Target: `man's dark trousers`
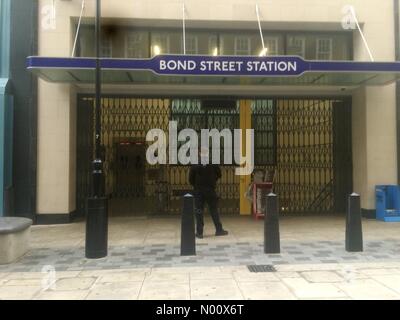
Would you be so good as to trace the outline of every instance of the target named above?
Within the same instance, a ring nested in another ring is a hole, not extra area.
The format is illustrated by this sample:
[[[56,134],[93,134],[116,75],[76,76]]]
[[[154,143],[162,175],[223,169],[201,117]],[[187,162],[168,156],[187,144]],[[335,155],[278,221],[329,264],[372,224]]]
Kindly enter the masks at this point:
[[[204,213],[205,205],[207,204],[217,232],[222,231],[222,226],[218,212],[218,197],[215,190],[211,188],[209,189],[203,189],[194,191],[195,201],[195,207],[196,223],[197,235],[203,235],[204,223]]]

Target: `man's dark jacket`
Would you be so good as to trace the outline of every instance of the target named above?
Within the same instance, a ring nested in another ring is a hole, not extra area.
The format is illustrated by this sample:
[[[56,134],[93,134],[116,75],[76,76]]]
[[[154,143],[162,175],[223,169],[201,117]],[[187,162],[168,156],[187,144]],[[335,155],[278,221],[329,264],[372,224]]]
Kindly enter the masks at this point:
[[[193,186],[195,191],[198,191],[214,189],[216,188],[217,181],[221,178],[221,171],[218,165],[205,165],[207,166],[199,165],[195,165],[191,167],[189,175],[189,183]]]

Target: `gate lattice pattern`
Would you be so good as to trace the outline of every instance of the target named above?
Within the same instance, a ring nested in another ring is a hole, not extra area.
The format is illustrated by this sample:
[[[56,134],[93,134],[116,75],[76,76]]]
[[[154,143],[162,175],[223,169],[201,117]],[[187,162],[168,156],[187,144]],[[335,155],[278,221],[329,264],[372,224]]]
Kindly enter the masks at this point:
[[[333,213],[335,200],[334,190],[335,180],[333,143],[334,137],[333,110],[335,103],[341,103],[340,99],[311,99],[281,98],[273,99],[254,100],[252,107],[252,121],[255,132],[255,158],[256,168],[275,170],[275,192],[279,195],[282,213]],[[177,213],[181,210],[180,195],[189,189],[188,178],[189,167],[168,165],[164,166],[146,166],[143,190],[137,190],[137,186],[116,188],[116,144],[125,141],[144,142],[148,131],[157,127],[168,133],[169,120],[178,121],[178,129],[191,128],[198,130],[205,128],[235,129],[240,127],[240,118],[239,105],[235,108],[214,108],[203,110],[199,99],[154,99],[130,97],[116,97],[110,96],[102,98],[102,142],[105,159],[106,191],[114,199],[134,199],[129,208],[129,212],[150,213]],[[94,98],[90,96],[79,97],[77,156],[78,162],[77,175],[77,207],[81,208],[90,184],[90,166],[93,144],[93,115]],[[218,187],[218,191],[221,198],[221,213],[239,213],[239,178],[234,173],[234,166],[221,166],[223,176]]]
[[[200,129],[216,129],[221,130],[226,128],[231,130],[239,128],[240,113],[238,104],[235,108],[221,108],[216,104],[214,108],[203,109],[201,105],[201,100],[191,99],[174,99],[172,102],[172,110],[171,119],[178,122],[178,130],[189,128],[196,130],[200,135]],[[239,178],[235,174],[235,167],[228,165],[221,166],[222,177],[217,186],[217,191],[220,197],[220,211],[224,213],[239,213]],[[171,173],[170,185],[173,190],[187,189],[191,188],[188,182],[188,176],[189,168],[180,166],[172,167],[169,169]],[[180,210],[178,206],[174,206],[174,210]],[[221,152],[221,160],[224,157],[223,152]],[[221,149],[223,149],[223,143],[221,143]],[[179,201],[175,197],[174,202]]]
[[[276,187],[275,191],[279,196],[282,213],[291,212],[299,213],[332,212],[334,204],[333,184],[334,180],[333,171],[333,100],[314,100],[280,99],[276,101],[277,107],[277,126],[278,138]]]
[[[170,109],[169,100],[165,99],[141,99],[129,98],[103,98],[102,119],[102,144],[105,150],[106,192],[114,198],[135,198],[140,197],[143,193],[147,195],[154,195],[156,184],[156,180],[145,178],[144,190],[138,190],[139,187],[134,185],[127,185],[124,189],[116,188],[116,179],[115,175],[116,163],[116,147],[118,143],[125,142],[136,142],[145,143],[147,132],[152,129],[157,128],[168,131],[168,121]],[[158,167],[150,167],[145,160],[147,173],[150,169],[161,169]]]

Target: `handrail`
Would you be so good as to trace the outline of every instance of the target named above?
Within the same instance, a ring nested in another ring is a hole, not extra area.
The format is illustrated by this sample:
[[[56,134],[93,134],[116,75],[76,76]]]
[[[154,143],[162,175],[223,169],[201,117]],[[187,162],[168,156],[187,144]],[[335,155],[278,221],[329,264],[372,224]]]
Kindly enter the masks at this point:
[[[319,206],[329,195],[333,187],[334,180],[333,179],[328,183],[327,183],[317,196],[316,196],[314,200],[309,206],[306,210],[310,210]]]

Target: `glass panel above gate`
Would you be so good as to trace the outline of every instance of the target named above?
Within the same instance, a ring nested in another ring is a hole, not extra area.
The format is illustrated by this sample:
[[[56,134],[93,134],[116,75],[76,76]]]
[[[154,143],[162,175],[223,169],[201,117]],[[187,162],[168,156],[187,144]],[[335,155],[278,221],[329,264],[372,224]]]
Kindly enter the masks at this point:
[[[295,31],[265,31],[264,36],[265,51],[267,56],[288,55],[298,55],[309,60],[352,60],[352,32],[331,32]],[[148,58],[162,54],[183,54],[182,28],[165,28],[135,27],[112,25],[104,25],[102,38],[108,43],[107,53],[112,53],[113,58]],[[186,32],[186,54],[193,55],[231,55],[242,56],[250,55],[257,56],[264,52],[258,29],[251,30],[235,29],[228,30],[224,29],[194,29],[188,28]],[[77,52],[77,57],[91,57],[95,56],[94,47],[94,25],[83,25],[80,31]]]
[[[255,166],[265,166],[276,165],[277,157],[276,150],[277,146],[276,113],[275,99],[267,99],[265,100],[255,100],[252,105],[252,123],[254,130],[255,139],[254,143],[255,147]]]

